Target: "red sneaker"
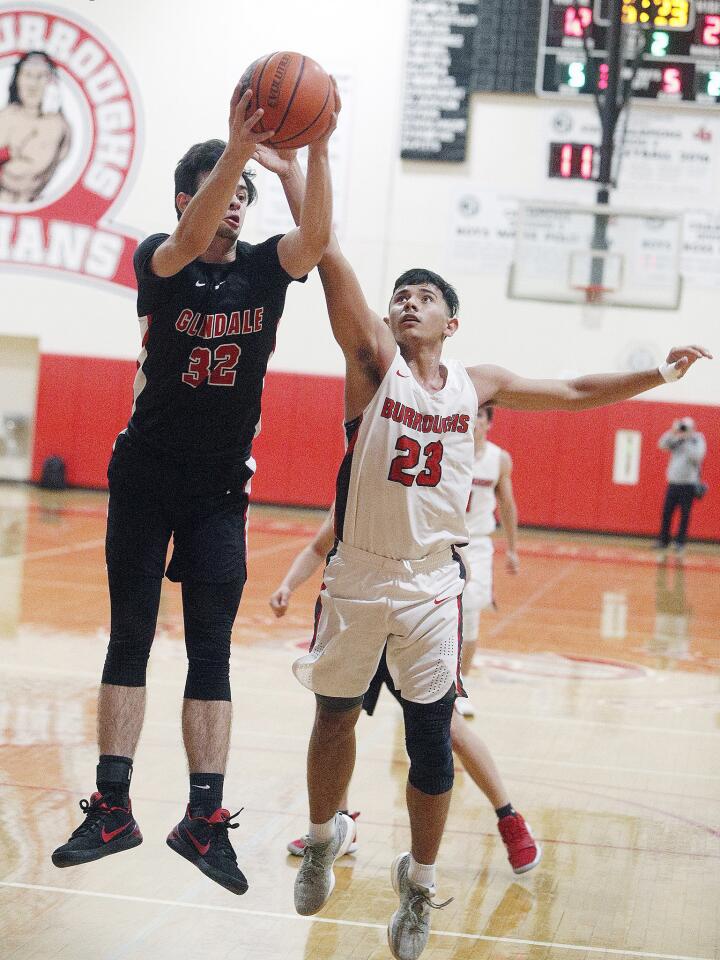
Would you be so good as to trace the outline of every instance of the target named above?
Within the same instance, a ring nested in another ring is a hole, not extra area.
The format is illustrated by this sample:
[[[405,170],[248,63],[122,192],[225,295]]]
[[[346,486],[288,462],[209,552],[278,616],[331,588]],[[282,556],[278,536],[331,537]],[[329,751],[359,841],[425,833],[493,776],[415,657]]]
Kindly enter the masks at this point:
[[[288,853],[294,856],[302,857],[306,846],[304,836],[289,842],[286,847]],[[355,836],[348,849],[347,854],[355,853],[358,849],[357,838],[357,830]],[[359,810],[348,814],[354,822],[360,815]]]
[[[542,854],[542,849],[532,836],[530,829],[521,815],[517,812],[502,818],[498,822],[498,830],[507,849],[509,861],[515,874],[521,874],[534,868],[540,861]]]

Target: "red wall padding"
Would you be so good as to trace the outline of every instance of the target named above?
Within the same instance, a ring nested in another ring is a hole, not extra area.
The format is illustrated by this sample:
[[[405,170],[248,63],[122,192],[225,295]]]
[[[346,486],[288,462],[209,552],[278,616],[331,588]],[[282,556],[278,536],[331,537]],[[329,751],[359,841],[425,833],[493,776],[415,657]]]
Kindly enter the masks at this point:
[[[689,534],[694,538],[720,540],[720,420],[717,407],[633,401],[580,413],[525,413],[497,410],[490,438],[510,451],[514,462],[514,486],[521,524],[560,528],[648,534],[656,533],[664,494],[667,455],[657,449],[657,439],[677,416],[693,415],[709,446],[703,476],[711,491],[694,507]],[[259,467],[251,488],[254,501],[324,507],[332,501],[335,471],[343,453],[342,409],[343,387],[342,378],[269,372],[263,399],[263,430],[253,449]],[[90,358],[42,355],[40,370],[32,479],[38,480],[42,463],[46,456],[57,453],[66,461],[69,484],[104,489],[107,463],[115,436],[127,421],[131,404],[135,362]],[[643,436],[640,481],[637,486],[621,486],[611,483],[615,432],[619,429],[639,430]]]

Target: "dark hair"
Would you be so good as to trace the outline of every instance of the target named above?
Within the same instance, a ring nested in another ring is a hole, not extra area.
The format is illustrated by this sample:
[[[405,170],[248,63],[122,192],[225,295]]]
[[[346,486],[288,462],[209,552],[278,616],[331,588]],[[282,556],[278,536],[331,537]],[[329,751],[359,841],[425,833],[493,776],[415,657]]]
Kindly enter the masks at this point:
[[[217,139],[213,139],[192,145],[177,163],[174,176],[175,192],[175,199],[180,192],[193,196],[198,188],[198,180],[201,174],[209,172],[215,167],[226,146],[224,141]],[[248,194],[248,205],[252,204],[258,197],[257,189],[252,181],[255,174],[249,170],[244,170],[242,175]],[[179,220],[181,213],[175,201],[175,207]]]
[[[414,268],[404,272],[395,282],[393,289],[393,296],[399,288],[410,285],[431,284],[438,288],[442,294],[448,309],[450,317],[456,317],[459,307],[459,299],[457,293],[453,287],[439,275],[429,270],[421,268]]]
[[[9,103],[20,103],[20,97],[18,92],[17,83],[19,73],[21,68],[27,60],[33,57],[40,57],[46,62],[51,72],[51,76],[56,75],[56,67],[54,62],[45,52],[37,50],[33,50],[26,53],[16,62],[9,88]]]
[[[494,415],[494,406],[488,403],[480,405],[478,412],[481,410],[485,411],[488,423],[492,422]]]

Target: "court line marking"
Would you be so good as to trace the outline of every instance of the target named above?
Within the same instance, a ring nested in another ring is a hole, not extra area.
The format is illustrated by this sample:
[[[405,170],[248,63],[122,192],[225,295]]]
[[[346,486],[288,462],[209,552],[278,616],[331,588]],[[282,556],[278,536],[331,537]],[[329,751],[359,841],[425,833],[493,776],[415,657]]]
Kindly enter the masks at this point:
[[[271,911],[265,911],[165,899],[126,895],[17,882],[0,881],[2,887],[76,896],[83,896],[120,901],[193,909],[285,920],[291,920],[386,931],[386,925],[362,921],[346,920],[314,916],[310,917]],[[462,939],[494,943],[505,943],[620,956],[627,956],[657,960],[714,960],[708,957],[669,954],[576,944],[486,935],[454,931],[430,930],[430,936]]]
[[[576,560],[569,560],[566,565],[553,577],[548,580],[516,608],[498,621],[489,632],[488,638],[496,637],[508,625],[520,617],[539,599],[577,568],[579,564]]]
[[[513,713],[487,710],[482,712],[483,719],[507,719],[515,721],[558,723],[568,725],[599,727],[625,734],[644,733],[655,733],[665,735],[720,738],[720,730],[701,730],[675,727],[665,728],[649,726],[639,726],[567,716]],[[98,664],[97,672],[79,671],[69,667],[65,668],[13,663],[5,663],[2,668],[6,673],[53,676],[69,676],[76,680],[86,680],[96,684],[101,673],[102,663]],[[239,681],[239,675],[247,674],[247,665],[231,662],[231,677],[234,689],[252,693],[257,696],[273,696],[277,694],[277,688],[267,688],[244,684]],[[151,681],[152,686],[177,687],[177,681],[165,679],[159,676],[152,676]],[[236,658],[255,649],[247,644],[236,643],[235,652]],[[297,697],[305,696],[305,692],[298,684]],[[164,667],[170,662],[181,664],[185,661],[162,661]],[[582,680],[573,679],[573,683],[582,683]],[[283,691],[287,697],[289,691]]]
[[[103,537],[77,543],[69,546],[50,548],[43,550],[0,556],[0,562],[42,559],[95,548],[104,545],[106,539]]]

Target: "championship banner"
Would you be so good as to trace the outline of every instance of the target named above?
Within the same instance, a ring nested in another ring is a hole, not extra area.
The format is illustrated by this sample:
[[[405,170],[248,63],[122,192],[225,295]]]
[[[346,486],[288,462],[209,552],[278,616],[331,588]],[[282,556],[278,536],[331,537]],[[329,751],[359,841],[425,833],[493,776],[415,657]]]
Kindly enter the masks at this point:
[[[139,159],[139,110],[129,75],[116,52],[94,26],[45,5],[24,4],[0,6],[0,265],[76,276],[135,289],[132,257],[140,237],[115,224],[111,215],[130,180],[133,168]]]

